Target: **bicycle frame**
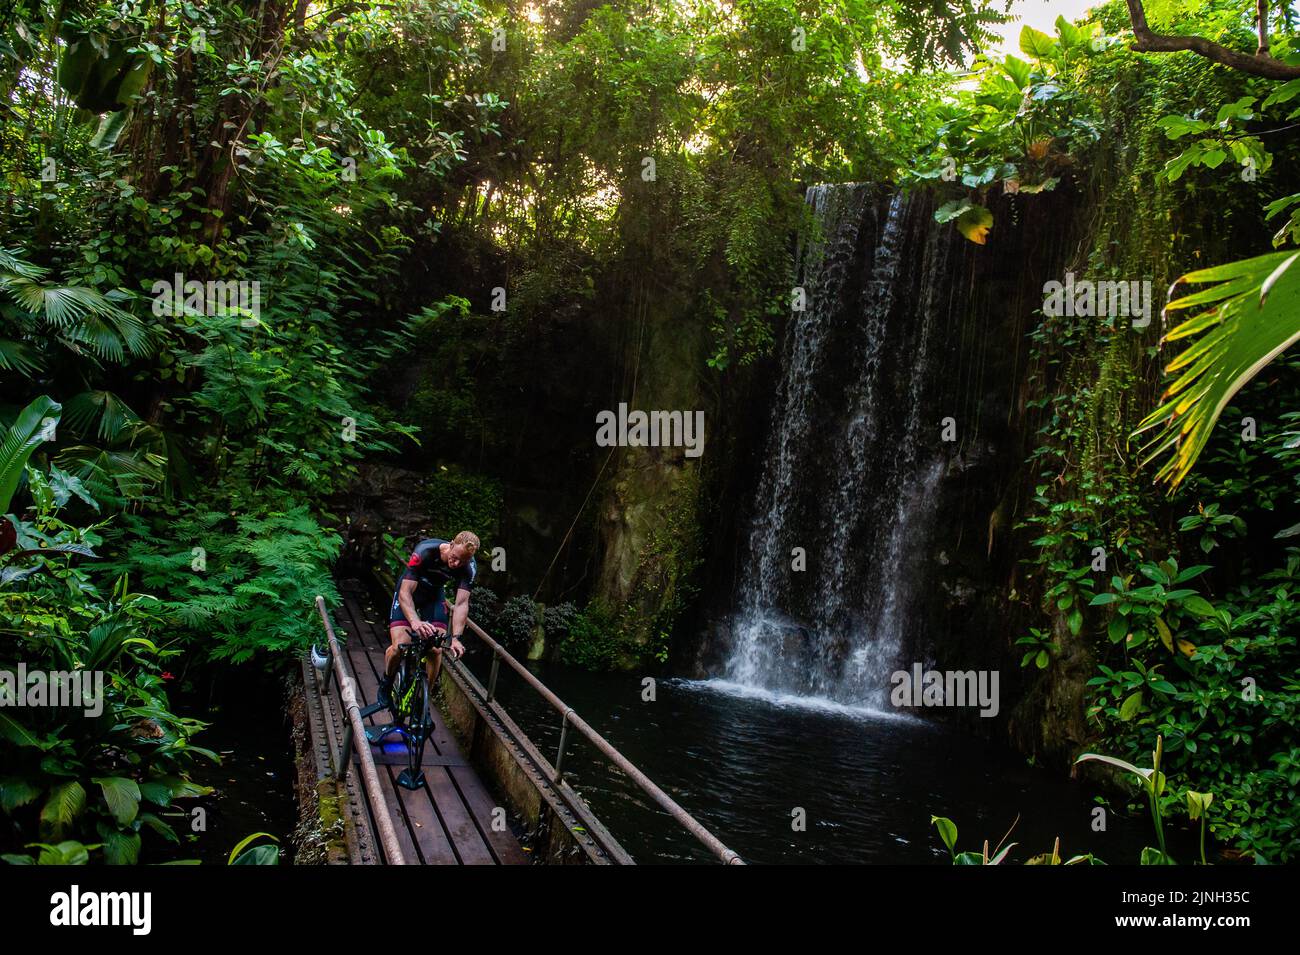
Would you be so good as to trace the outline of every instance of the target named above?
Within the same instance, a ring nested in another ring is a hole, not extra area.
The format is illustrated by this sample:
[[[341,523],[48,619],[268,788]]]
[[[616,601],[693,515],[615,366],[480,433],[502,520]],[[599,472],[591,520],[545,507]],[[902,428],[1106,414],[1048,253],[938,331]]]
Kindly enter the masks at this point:
[[[433,724],[431,712],[431,691],[425,659],[431,651],[442,647],[446,637],[442,633],[428,638],[413,633],[411,642],[399,647],[400,656],[397,672],[389,698],[389,710],[394,722],[366,734],[369,741],[377,743],[392,732],[399,732],[407,748],[407,768],[398,776],[398,783],[408,789],[420,789],[424,784],[424,775],[421,767],[425,743]]]

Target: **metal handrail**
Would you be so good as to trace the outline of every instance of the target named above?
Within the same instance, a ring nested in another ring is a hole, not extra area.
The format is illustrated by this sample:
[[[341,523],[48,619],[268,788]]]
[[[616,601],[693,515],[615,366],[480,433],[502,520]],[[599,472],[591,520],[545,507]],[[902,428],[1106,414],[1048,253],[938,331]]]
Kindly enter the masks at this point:
[[[493,703],[500,663],[503,659],[520,677],[561,715],[561,733],[558,751],[554,766],[556,785],[562,782],[564,757],[569,727],[573,728],[638,785],[644,793],[725,864],[745,864],[738,854],[724,844],[651,780],[534,675],[471,619],[468,623],[469,628],[494,651],[493,661],[487,689],[487,702]]]
[[[325,628],[334,675],[338,682],[341,700],[348,719],[338,771],[338,778],[344,778],[350,766],[354,740],[359,736],[365,740],[365,728],[362,722],[352,679],[343,666],[342,656],[323,596],[317,595],[316,605]],[[363,782],[379,832],[380,840],[389,864],[400,865],[406,864],[401,851],[369,746],[354,747],[360,759]]]

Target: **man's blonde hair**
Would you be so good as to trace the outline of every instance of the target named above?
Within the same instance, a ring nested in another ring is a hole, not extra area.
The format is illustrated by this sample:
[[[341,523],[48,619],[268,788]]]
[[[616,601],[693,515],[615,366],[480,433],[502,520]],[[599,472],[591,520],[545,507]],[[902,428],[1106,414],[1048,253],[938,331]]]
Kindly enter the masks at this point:
[[[480,545],[480,540],[474,533],[467,531],[462,531],[456,535],[452,542],[455,545],[463,546],[471,556],[475,554]]]

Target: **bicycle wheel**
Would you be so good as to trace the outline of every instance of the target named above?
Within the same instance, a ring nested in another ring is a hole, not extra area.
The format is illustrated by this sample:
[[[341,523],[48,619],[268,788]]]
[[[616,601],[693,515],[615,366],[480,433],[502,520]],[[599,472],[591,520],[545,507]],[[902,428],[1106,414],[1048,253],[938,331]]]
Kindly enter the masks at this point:
[[[411,705],[408,717],[407,734],[408,767],[413,775],[419,775],[424,747],[428,737],[432,723],[429,699],[427,677],[422,673],[416,678],[410,700]]]
[[[402,675],[402,693],[394,699],[397,706],[396,718],[401,730],[407,753],[407,767],[399,776],[398,782],[407,789],[418,789],[424,784],[424,775],[421,768],[424,745],[432,722],[429,710],[428,685],[423,663],[412,651],[404,654],[399,671]]]

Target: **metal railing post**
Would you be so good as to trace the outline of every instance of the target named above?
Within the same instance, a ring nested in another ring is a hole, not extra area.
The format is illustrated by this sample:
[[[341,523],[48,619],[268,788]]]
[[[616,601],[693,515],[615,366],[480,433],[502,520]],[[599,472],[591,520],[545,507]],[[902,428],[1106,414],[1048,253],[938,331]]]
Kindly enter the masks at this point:
[[[336,778],[341,781],[345,780],[349,770],[351,761],[354,741],[354,732],[350,720],[345,729],[340,760],[340,765],[336,773]]]
[[[555,780],[558,784],[563,781],[563,770],[562,766],[566,748],[570,715],[573,710],[566,710],[562,715],[560,737],[556,760],[554,765],[555,771]]]
[[[495,694],[500,666],[500,656],[494,651],[488,683],[486,700],[490,703],[495,699]]]

